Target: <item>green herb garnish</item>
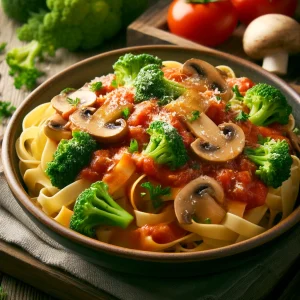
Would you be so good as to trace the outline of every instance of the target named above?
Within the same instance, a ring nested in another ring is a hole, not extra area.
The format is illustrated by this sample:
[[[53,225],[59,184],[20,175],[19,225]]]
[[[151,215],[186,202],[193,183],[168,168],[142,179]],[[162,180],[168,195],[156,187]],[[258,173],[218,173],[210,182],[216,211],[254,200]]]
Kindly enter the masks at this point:
[[[155,186],[150,182],[145,182],[141,184],[141,187],[148,189],[150,195],[150,199],[155,210],[161,207],[163,203],[163,201],[161,198],[161,196],[168,195],[170,195],[171,189],[170,187],[162,188],[162,186],[160,184],[156,186]]]
[[[80,99],[77,97],[74,99],[68,97],[67,100],[68,103],[75,107],[77,107],[80,102]]]
[[[114,80],[116,79],[112,80],[111,85],[112,87],[117,88],[118,86],[118,84],[116,80]]]
[[[204,218],[204,224],[211,224],[212,223],[210,218],[206,218],[205,220]]]
[[[195,110],[191,112],[191,115],[188,119],[189,122],[192,122],[196,120],[200,117],[200,112],[197,110]]]
[[[240,111],[238,115],[236,116],[235,120],[238,121],[244,122],[248,120],[249,116],[248,114],[243,111]]]
[[[77,89],[71,88],[67,88],[63,89],[60,93],[61,94],[67,94],[76,90]]]
[[[90,85],[89,89],[91,90],[89,91],[95,92],[99,91],[102,87],[102,83],[100,80],[99,82],[95,82],[91,84]]]
[[[237,85],[235,85],[232,89],[232,90],[234,93],[235,94],[235,98],[238,100],[243,101],[243,97],[244,98],[241,94]]]
[[[129,148],[128,149],[129,152],[132,153],[137,152],[138,150],[138,143],[136,139],[131,139]]]
[[[123,118],[126,120],[129,118],[130,114],[130,109],[127,107],[123,109],[121,113]]]
[[[225,112],[228,112],[231,108],[231,104],[229,101],[225,106]]]
[[[215,96],[217,101],[219,102],[223,99],[219,96],[217,95]]]

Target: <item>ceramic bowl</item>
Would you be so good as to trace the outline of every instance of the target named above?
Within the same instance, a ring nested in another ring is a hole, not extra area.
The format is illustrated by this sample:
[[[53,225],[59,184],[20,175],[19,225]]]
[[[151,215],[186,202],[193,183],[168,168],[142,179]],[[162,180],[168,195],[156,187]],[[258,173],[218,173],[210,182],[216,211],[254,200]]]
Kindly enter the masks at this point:
[[[15,148],[16,139],[20,136],[22,121],[25,115],[31,110],[40,104],[48,101],[66,87],[78,87],[97,76],[103,75],[113,71],[112,66],[119,56],[129,52],[134,53],[148,53],[159,57],[164,60],[175,60],[183,62],[190,58],[198,58],[206,61],[214,65],[226,64],[232,68],[238,76],[246,76],[257,82],[265,82],[278,88],[284,93],[292,107],[296,122],[300,125],[300,98],[297,93],[288,86],[285,82],[254,64],[242,59],[216,51],[201,51],[190,48],[184,48],[173,46],[145,46],[120,49],[95,56],[80,62],[66,69],[48,80],[31,93],[14,114],[7,128],[3,144],[3,161],[4,171],[9,185],[16,199],[33,221],[52,238],[66,247],[96,264],[112,269],[127,272],[166,276],[185,276],[197,274],[204,274],[222,270],[237,265],[267,249],[261,245],[270,245],[277,242],[273,240],[294,226],[300,219],[300,207],[296,208],[291,215],[274,227],[260,235],[245,241],[222,248],[192,253],[157,253],[127,249],[104,243],[84,236],[62,226],[49,217],[45,213],[32,203],[24,188],[24,184],[20,175],[18,165],[18,159]]]

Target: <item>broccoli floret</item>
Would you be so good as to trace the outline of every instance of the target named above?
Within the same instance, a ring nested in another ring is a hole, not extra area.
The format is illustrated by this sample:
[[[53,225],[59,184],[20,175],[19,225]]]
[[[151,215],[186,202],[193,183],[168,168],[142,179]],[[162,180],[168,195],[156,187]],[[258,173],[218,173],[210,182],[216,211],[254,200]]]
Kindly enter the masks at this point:
[[[37,40],[49,49],[65,48],[71,51],[79,49],[91,49],[100,45],[107,39],[111,38],[121,29],[122,23],[122,0],[116,0],[112,1],[104,0],[93,0],[89,1],[83,0],[72,0],[68,1],[54,0],[47,0],[47,4],[49,11],[32,17],[18,32],[18,36],[20,40],[30,41],[33,39]]]
[[[15,48],[8,52],[6,57],[6,61],[10,68],[9,74],[14,77],[14,84],[17,89],[20,89],[24,84],[28,89],[32,89],[36,85],[36,81],[38,77],[44,74],[38,70],[35,66],[35,62],[36,58],[41,56],[42,52],[41,45],[37,41],[33,41],[25,46],[19,48]]]
[[[14,19],[20,22],[26,22],[33,12],[37,12],[41,10],[45,10],[47,9],[46,2],[45,0],[2,0],[2,4],[4,11],[9,17]]]
[[[260,126],[266,126],[272,123],[277,122],[281,124],[288,124],[289,116],[292,111],[291,107],[284,96],[279,90],[274,87],[267,84],[257,84],[246,92],[243,102],[250,109],[249,116],[249,120],[254,124]]]
[[[135,97],[135,102],[140,102],[154,98],[159,99],[159,104],[164,105],[176,99],[183,94],[186,90],[186,88],[180,84],[174,81],[166,79],[163,72],[158,65],[151,64],[141,69],[134,83],[134,87],[136,88]]]
[[[117,204],[108,193],[108,187],[103,181],[99,181],[92,184],[91,187],[83,191],[77,198],[74,208],[74,214],[71,219],[70,224],[70,228],[80,233],[93,238],[95,235],[95,227],[102,225],[111,226],[118,226],[122,228],[126,228],[130,224],[133,219],[131,215]]]
[[[113,66],[114,71],[118,85],[132,86],[136,77],[142,68],[150,64],[155,64],[161,67],[162,65],[162,60],[157,57],[148,54],[144,54],[134,55],[130,53],[121,56]]]
[[[149,156],[154,159],[155,162],[159,164],[164,164],[168,165],[172,169],[176,169],[182,166],[187,162],[188,158],[187,152],[184,146],[182,138],[178,133],[176,129],[171,125],[165,122],[161,121],[153,121],[150,125],[147,131],[151,136],[150,141],[147,146],[143,153],[144,155]]]
[[[61,189],[70,184],[76,179],[76,177],[83,167],[89,163],[92,154],[96,149],[97,145],[95,141],[88,133],[79,131],[73,131],[73,138],[69,140],[61,140],[55,153],[54,152],[53,161],[47,164],[46,173],[49,177],[53,186],[57,187]]]
[[[259,167],[256,173],[260,178],[267,186],[271,186],[277,188],[282,185],[282,183],[290,177],[290,171],[292,163],[292,159],[289,153],[289,147],[288,143],[284,140],[276,140],[268,138],[266,139],[261,139],[260,142],[263,143],[256,148],[245,148],[245,155]]]

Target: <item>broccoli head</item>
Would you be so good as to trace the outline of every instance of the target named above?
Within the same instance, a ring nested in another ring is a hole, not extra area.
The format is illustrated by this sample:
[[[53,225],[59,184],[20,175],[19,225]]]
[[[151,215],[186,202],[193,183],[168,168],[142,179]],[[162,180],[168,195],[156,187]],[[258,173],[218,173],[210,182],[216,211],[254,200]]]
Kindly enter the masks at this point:
[[[28,22],[19,29],[18,34],[19,39],[25,41],[38,40],[45,48],[50,49],[66,48],[71,51],[79,49],[91,49],[103,43],[107,39],[111,38],[121,29],[122,23],[121,13],[122,5],[122,0],[116,0],[112,1],[104,0],[72,0],[68,1],[54,0],[47,0],[47,6],[50,11],[34,15]]]
[[[161,121],[153,121],[150,125],[147,131],[151,135],[150,141],[143,153],[145,155],[153,158],[156,163],[160,164],[164,164],[168,165],[172,169],[176,169],[182,166],[187,162],[188,158],[187,152],[184,146],[182,138],[177,131],[173,126],[165,122]]]
[[[22,47],[13,49],[7,53],[6,60],[7,63],[10,68],[9,74],[14,77],[14,84],[17,89],[19,89],[23,86],[25,86],[29,89],[32,89],[36,84],[36,79],[44,74],[38,70],[35,66],[35,62],[36,58],[41,56],[42,50],[40,43],[36,41],[32,41],[32,42]]]
[[[33,12],[37,12],[41,10],[45,10],[47,9],[46,2],[45,0],[2,0],[2,4],[4,11],[9,17],[14,19],[20,22],[26,22]]]
[[[163,72],[157,64],[151,64],[142,68],[135,80],[134,85],[136,89],[135,96],[135,102],[140,102],[154,98],[159,99],[159,104],[164,105],[176,99],[183,94],[187,90],[184,86],[174,81],[166,79]]]
[[[273,139],[268,138],[261,141],[261,145],[256,148],[245,148],[245,155],[259,167],[256,173],[265,184],[274,188],[280,187],[284,181],[290,177],[290,171],[292,163],[292,159],[289,153],[289,146],[286,140],[278,140],[276,141]]]
[[[95,227],[102,225],[111,226],[118,226],[125,229],[131,222],[134,218],[130,214],[118,205],[108,193],[108,186],[104,182],[99,181],[92,184],[91,187],[83,191],[77,198],[74,208],[74,214],[71,219],[70,224],[70,228],[80,233],[93,238],[95,235]]]
[[[73,138],[69,140],[61,140],[53,157],[53,161],[47,164],[46,173],[49,177],[53,186],[57,187],[61,189],[70,184],[75,180],[78,174],[84,166],[85,167],[89,162],[92,154],[96,149],[97,145],[95,141],[88,133],[79,131],[73,131]]]
[[[249,120],[254,124],[260,126],[266,126],[272,123],[277,122],[281,124],[288,124],[289,116],[292,111],[291,107],[284,96],[279,90],[274,87],[267,84],[257,84],[248,90],[242,102],[250,109],[249,116]]]
[[[136,77],[142,68],[150,64],[154,64],[160,67],[162,66],[162,60],[157,57],[148,54],[144,54],[134,55],[130,53],[121,56],[113,66],[115,73],[117,82],[119,85],[132,86]]]

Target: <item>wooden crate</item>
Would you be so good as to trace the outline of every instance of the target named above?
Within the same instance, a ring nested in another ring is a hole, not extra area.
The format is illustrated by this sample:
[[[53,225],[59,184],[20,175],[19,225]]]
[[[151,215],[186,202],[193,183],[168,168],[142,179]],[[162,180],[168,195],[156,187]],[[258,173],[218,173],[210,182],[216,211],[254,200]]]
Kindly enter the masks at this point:
[[[192,47],[201,50],[208,50],[209,48],[175,35],[169,32],[167,24],[167,14],[169,5],[173,1],[169,0],[160,0],[128,27],[127,32],[127,46],[165,44],[172,44],[181,46]],[[235,55],[248,60],[251,60],[243,50],[242,39],[245,29],[244,25],[240,24],[229,39],[219,46],[214,49]],[[283,79],[287,81],[294,88],[300,93],[300,55],[295,56],[291,57],[290,56],[288,74]],[[257,63],[260,64],[259,60]]]

